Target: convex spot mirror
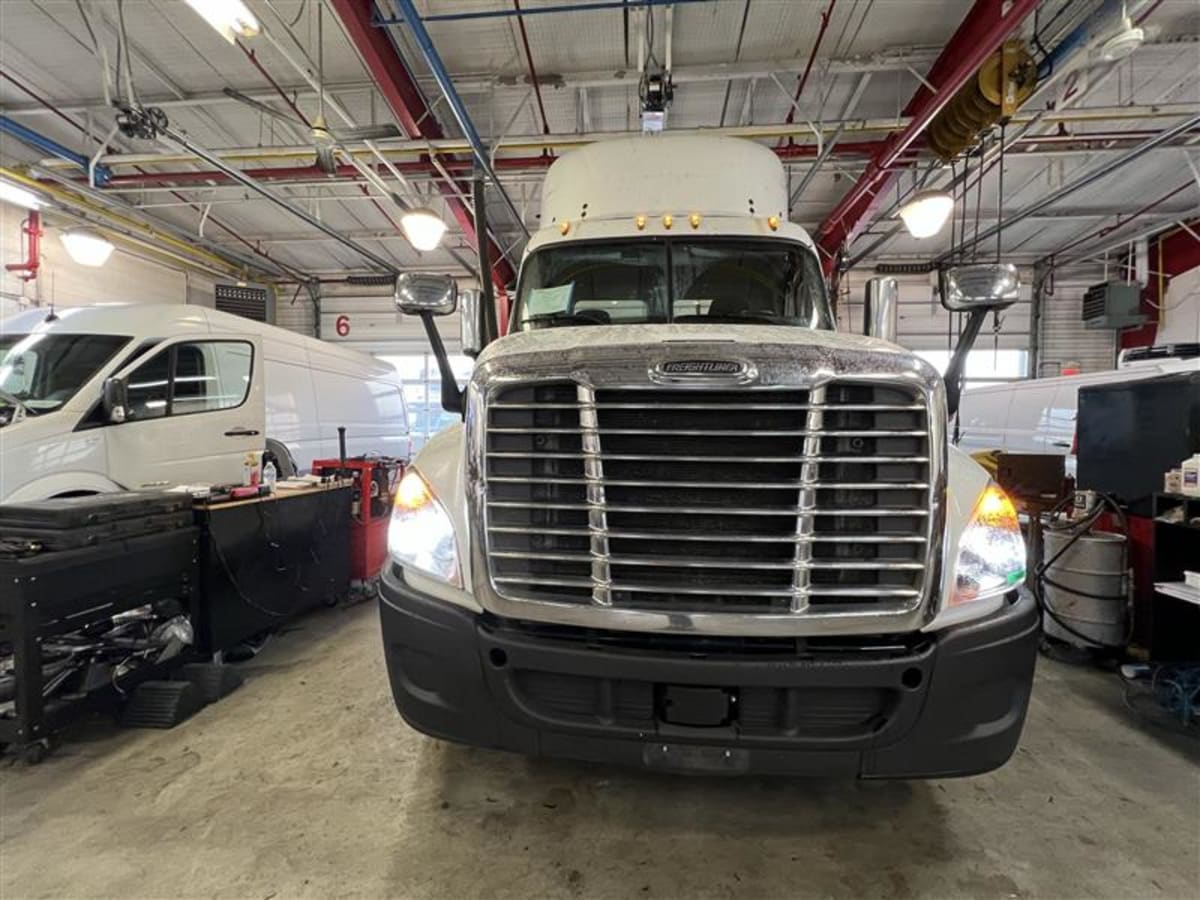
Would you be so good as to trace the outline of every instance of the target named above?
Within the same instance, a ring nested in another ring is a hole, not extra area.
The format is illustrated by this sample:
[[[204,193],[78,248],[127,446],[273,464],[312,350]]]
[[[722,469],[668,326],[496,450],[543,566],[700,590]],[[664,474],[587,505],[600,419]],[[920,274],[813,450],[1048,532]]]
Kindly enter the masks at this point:
[[[480,318],[480,292],[473,290],[465,290],[459,295],[460,309],[460,341],[463,354],[474,359],[482,349],[482,324]]]
[[[394,298],[398,309],[404,314],[415,314],[428,313],[439,316],[452,314],[456,310],[458,297],[456,282],[451,276],[425,273],[404,273],[397,277]]]
[[[942,304],[947,310],[958,312],[1006,308],[1018,300],[1020,283],[1017,266],[1010,263],[980,263],[960,265],[939,271],[939,290]]]
[[[127,382],[122,378],[112,377],[104,380],[102,392],[102,403],[105,420],[110,423],[119,424],[126,420],[128,413],[128,397]]]

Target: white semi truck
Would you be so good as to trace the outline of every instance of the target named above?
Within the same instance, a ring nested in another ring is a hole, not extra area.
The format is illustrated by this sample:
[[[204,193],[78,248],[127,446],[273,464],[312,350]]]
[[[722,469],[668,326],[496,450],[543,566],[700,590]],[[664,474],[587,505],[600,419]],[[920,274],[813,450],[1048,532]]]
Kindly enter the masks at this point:
[[[980,773],[1005,763],[1017,745],[1030,693],[1040,623],[1033,601],[1020,592],[1026,557],[1013,506],[976,463],[947,443],[947,398],[957,396],[927,363],[890,341],[836,331],[824,278],[810,237],[787,219],[786,173],[769,148],[739,140],[665,136],[595,143],[556,160],[545,179],[540,227],[525,252],[507,336],[494,339],[475,305],[463,299],[464,343],[488,336],[465,392],[459,394],[446,364],[442,398],[465,419],[427,442],[400,486],[389,537],[391,558],[382,582],[382,629],[392,690],[401,715],[418,730],[448,740],[525,752],[691,772],[843,774],[864,777],[936,777]],[[947,293],[975,322],[1014,293],[1010,266],[949,273]],[[453,311],[457,301],[449,280],[411,275],[398,282],[397,304],[423,318],[436,354],[446,360],[430,316]]]

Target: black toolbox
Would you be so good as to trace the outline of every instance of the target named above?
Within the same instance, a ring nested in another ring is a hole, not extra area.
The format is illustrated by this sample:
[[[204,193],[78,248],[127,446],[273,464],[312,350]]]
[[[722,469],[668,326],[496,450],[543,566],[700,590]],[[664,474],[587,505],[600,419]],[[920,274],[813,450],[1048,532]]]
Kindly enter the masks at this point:
[[[75,549],[188,527],[193,524],[192,499],[187,493],[149,492],[120,492],[81,497],[63,498],[19,504],[0,505],[0,554],[11,556],[37,552]]]

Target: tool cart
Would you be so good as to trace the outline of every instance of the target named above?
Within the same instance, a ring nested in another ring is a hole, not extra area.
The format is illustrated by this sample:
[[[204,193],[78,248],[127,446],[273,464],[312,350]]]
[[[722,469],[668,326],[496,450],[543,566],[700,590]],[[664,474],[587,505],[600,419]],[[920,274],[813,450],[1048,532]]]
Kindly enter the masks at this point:
[[[187,609],[197,583],[198,531],[192,526],[191,497],[160,493],[124,493],[0,506],[0,705],[0,742],[35,763],[45,756],[55,732],[88,710],[123,707],[141,684],[160,677],[189,659],[192,632]]]

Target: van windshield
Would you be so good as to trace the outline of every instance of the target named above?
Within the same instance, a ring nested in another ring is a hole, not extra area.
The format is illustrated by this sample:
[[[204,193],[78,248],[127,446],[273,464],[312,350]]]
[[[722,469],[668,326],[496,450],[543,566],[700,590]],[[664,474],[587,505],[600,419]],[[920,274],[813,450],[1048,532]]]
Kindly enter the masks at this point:
[[[515,318],[519,330],[594,324],[690,323],[765,323],[817,329],[834,328],[824,282],[816,256],[802,245],[754,238],[648,239],[557,244],[534,251],[522,268]]]
[[[37,415],[56,410],[68,401],[130,340],[128,336],[42,333],[38,334],[0,334],[0,426],[13,421],[19,412],[24,415]]]

